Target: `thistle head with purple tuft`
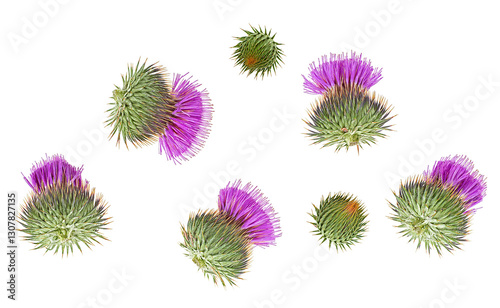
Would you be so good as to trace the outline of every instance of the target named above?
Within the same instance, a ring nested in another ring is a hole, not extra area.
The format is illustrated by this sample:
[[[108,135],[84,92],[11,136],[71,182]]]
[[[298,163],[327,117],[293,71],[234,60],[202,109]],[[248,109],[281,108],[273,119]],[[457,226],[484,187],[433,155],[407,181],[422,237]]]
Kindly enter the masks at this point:
[[[138,147],[159,141],[159,154],[165,153],[166,158],[177,163],[190,159],[200,151],[209,135],[213,109],[206,90],[199,90],[200,84],[196,81],[191,81],[191,76],[174,74],[173,84],[168,78],[166,69],[157,63],[147,66],[139,60],[136,66],[130,66],[126,75],[122,77],[123,85],[114,89],[107,124],[112,127],[110,138],[117,135],[117,146],[122,140],[128,148],[127,141]]]
[[[307,136],[313,139],[313,143],[322,143],[323,147],[330,146],[335,146],[337,151],[343,148],[348,149],[355,146],[358,151],[364,145],[376,144],[376,138],[386,138],[384,131],[391,130],[388,123],[391,118],[390,112],[392,108],[387,102],[385,98],[368,90],[382,79],[381,69],[373,67],[370,61],[351,51],[350,57],[347,53],[326,55],[319,59],[318,64],[314,62],[310,65],[308,78],[304,76],[304,91],[309,94],[317,94],[321,95],[308,113],[310,118],[304,122],[309,126]]]
[[[398,194],[394,193],[397,202],[390,205],[393,212],[391,219],[399,223],[397,226],[402,234],[417,242],[417,248],[423,245],[428,253],[434,248],[440,256],[443,249],[451,252],[456,248],[460,249],[468,234],[472,216],[477,210],[476,206],[484,197],[486,193],[486,178],[474,169],[474,164],[465,156],[446,156],[436,162],[432,168],[428,168],[423,174],[412,178],[401,184]]]
[[[189,257],[207,277],[212,278],[215,283],[221,282],[222,286],[235,285],[235,280],[240,279],[242,274],[246,271],[251,258],[251,253],[253,246],[267,247],[275,244],[277,237],[281,236],[279,220],[269,201],[258,188],[249,183],[245,185],[239,180],[229,184],[220,190],[218,198],[218,210],[200,212],[191,214],[186,225],[181,227],[184,240],[180,245],[186,251],[185,255]]]
[[[88,247],[102,240],[108,240],[99,232],[106,229],[109,219],[105,216],[108,207],[101,194],[96,194],[95,189],[90,187],[88,181],[82,179],[81,175],[83,167],[77,168],[68,163],[62,155],[54,155],[34,164],[28,177],[24,178],[32,190],[20,209],[19,222],[23,229],[19,230],[26,234],[25,239],[35,244],[35,249],[43,249],[67,255],[76,248],[81,251],[84,245]]]

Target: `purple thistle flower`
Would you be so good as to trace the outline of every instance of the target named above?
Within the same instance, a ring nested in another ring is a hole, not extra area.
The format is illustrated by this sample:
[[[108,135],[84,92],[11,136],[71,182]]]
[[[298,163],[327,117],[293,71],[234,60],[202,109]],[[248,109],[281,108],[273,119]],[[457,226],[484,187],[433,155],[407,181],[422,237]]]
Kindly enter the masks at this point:
[[[486,194],[486,184],[485,177],[476,170],[474,170],[474,163],[465,156],[457,156],[451,157],[451,156],[443,158],[435,163],[432,170],[428,170],[424,173],[424,177],[434,182],[442,184],[446,187],[452,187],[464,200],[472,213],[478,209],[472,209],[472,207],[482,201],[483,198]]]
[[[82,186],[82,181],[81,174],[83,170],[83,166],[79,168],[74,167],[66,161],[62,155],[54,155],[50,157],[47,157],[40,162],[33,164],[29,177],[23,176],[28,185],[36,192],[40,192],[47,187],[57,183],[65,182],[73,185]]]
[[[173,78],[172,95],[176,102],[175,108],[170,122],[159,139],[159,150],[161,155],[164,151],[168,159],[178,163],[182,160],[187,160],[195,155],[200,151],[209,135],[213,109],[206,90],[198,91],[200,85],[197,81],[191,82],[190,78],[184,78],[187,74],[184,75],[174,74]]]
[[[220,212],[228,214],[241,224],[241,228],[247,232],[253,244],[264,247],[271,245],[275,245],[275,241],[277,237],[281,236],[279,222],[275,212],[269,201],[261,192],[258,188],[253,186],[249,183],[242,187],[240,179],[233,184],[229,183],[226,188],[220,189],[218,200],[218,207]]]
[[[371,62],[365,58],[362,58],[362,53],[358,56],[352,51],[350,58],[347,54],[335,54],[331,53],[329,59],[326,54],[318,60],[318,65],[314,62],[309,65],[309,79],[303,75],[304,81],[304,87],[305,93],[312,94],[322,94],[330,90],[336,86],[347,86],[358,85],[368,89],[377,83],[382,79],[381,73],[381,69],[372,67]]]

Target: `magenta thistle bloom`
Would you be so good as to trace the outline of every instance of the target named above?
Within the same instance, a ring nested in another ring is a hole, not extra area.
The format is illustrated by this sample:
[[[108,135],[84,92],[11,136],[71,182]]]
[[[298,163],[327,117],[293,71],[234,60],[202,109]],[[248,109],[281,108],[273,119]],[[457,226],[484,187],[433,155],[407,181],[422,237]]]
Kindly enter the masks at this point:
[[[77,186],[82,186],[82,179],[81,174],[83,170],[83,166],[79,168],[74,167],[66,161],[62,155],[54,155],[50,157],[47,157],[40,162],[36,163],[32,166],[30,175],[27,177],[23,175],[24,178],[28,185],[36,192],[40,192],[49,186],[51,186],[57,183],[62,183],[73,184]]]
[[[67,255],[77,249],[81,251],[84,246],[90,247],[101,240],[108,240],[99,232],[106,229],[109,219],[105,216],[108,207],[101,194],[95,194],[95,188],[91,188],[87,181],[82,180],[83,167],[77,168],[68,163],[62,155],[53,155],[33,165],[29,177],[24,177],[28,185],[33,189],[25,200],[20,210],[19,222],[23,229],[19,229],[27,235],[23,238],[35,244],[34,250],[43,248],[47,251],[60,252]]]
[[[206,90],[199,91],[200,84],[196,81],[190,81],[191,77],[184,78],[187,74],[184,75],[174,74],[173,78],[172,95],[175,101],[175,109],[169,122],[163,133],[159,139],[159,150],[161,155],[164,151],[168,159],[178,163],[182,160],[187,160],[195,155],[200,151],[209,135],[213,109]]]
[[[381,73],[381,69],[372,67],[371,62],[361,55],[357,56],[353,51],[350,57],[346,54],[335,54],[331,53],[329,59],[326,54],[318,60],[318,65],[314,62],[310,64],[309,71],[309,79],[303,75],[304,81],[304,87],[305,93],[312,94],[323,94],[336,86],[342,86],[347,87],[355,85],[368,89],[377,83],[382,79]]]
[[[229,183],[226,188],[220,189],[218,200],[218,207],[220,212],[228,214],[241,224],[241,228],[247,232],[253,244],[260,246],[264,246],[275,245],[275,241],[277,237],[281,236],[279,222],[275,212],[269,201],[261,192],[258,188],[248,183],[244,186],[241,185],[241,181],[239,180],[233,184]]]
[[[446,187],[452,187],[463,199],[467,203],[467,207],[473,212],[476,211],[472,207],[482,201],[483,198],[486,194],[486,184],[485,177],[476,170],[474,170],[474,163],[465,156],[453,156],[445,157],[435,163],[431,171],[429,168],[424,174],[425,178],[434,182],[442,184]]]

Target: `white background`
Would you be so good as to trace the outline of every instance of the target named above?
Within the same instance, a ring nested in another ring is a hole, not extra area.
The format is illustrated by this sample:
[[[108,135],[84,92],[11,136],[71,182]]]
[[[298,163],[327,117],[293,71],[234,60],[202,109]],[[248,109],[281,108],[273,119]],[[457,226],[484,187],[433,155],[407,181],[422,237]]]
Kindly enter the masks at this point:
[[[6,301],[6,284],[2,282],[2,307],[91,307],[92,298],[101,307],[499,307],[498,200],[499,171],[497,145],[500,82],[498,6],[492,1],[435,1],[271,1],[267,0],[143,1],[67,1],[51,8],[51,16],[44,14],[43,1],[2,1],[0,7],[2,131],[1,187],[2,191],[2,247],[6,245],[6,191],[17,190],[21,200],[30,192],[20,173],[28,173],[33,162],[58,152],[84,168],[83,176],[109,201],[112,230],[104,232],[112,241],[66,258],[31,250],[33,245],[24,241],[20,243],[18,302]],[[119,83],[128,63],[135,63],[139,57],[163,64],[170,73],[191,73],[208,89],[215,110],[211,135],[200,155],[179,166],[159,155],[157,146],[127,150],[106,139],[110,129],[101,127],[114,85]],[[301,74],[308,73],[308,64],[324,54],[343,52],[349,46],[364,53],[376,67],[383,67],[383,79],[371,89],[385,96],[394,107],[394,131],[376,145],[363,150],[335,153],[333,148],[312,147],[304,135],[306,111],[316,97],[303,93]],[[189,211],[216,207],[216,193],[220,186],[238,178],[257,185],[273,204],[280,217],[283,234],[274,247],[255,249],[250,269],[236,287],[216,287],[182,254],[180,224],[185,222]],[[468,240],[461,251],[430,256],[396,233],[388,204],[401,179],[419,173],[440,157],[465,153],[488,178],[488,194],[474,218]],[[313,235],[308,213],[323,195],[339,191],[354,193],[365,203],[370,218],[367,238],[347,252],[327,254]],[[274,76],[258,80],[241,75],[230,58],[235,40],[249,24],[271,27],[285,54],[284,65]],[[23,27],[37,18],[36,33],[23,33]],[[0,258],[1,281],[6,280],[6,254]],[[114,278],[117,272],[131,276],[121,283]],[[481,80],[498,82],[487,91]],[[13,44],[11,38],[24,36],[24,42]],[[260,145],[250,145],[254,138]]]

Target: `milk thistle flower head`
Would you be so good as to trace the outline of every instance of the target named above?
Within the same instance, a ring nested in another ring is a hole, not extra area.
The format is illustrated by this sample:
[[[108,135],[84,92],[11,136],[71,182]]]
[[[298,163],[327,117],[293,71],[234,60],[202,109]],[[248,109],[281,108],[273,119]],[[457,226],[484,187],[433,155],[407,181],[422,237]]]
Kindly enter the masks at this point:
[[[336,87],[348,88],[354,86],[359,86],[368,90],[382,79],[381,73],[381,69],[372,67],[370,60],[351,52],[350,57],[347,53],[337,54],[331,53],[329,57],[325,55],[318,60],[318,65],[314,62],[310,64],[308,78],[303,75],[305,92],[311,94],[324,94],[330,91]]]
[[[279,220],[269,201],[261,192],[257,187],[253,186],[249,183],[243,186],[239,180],[233,184],[229,183],[226,188],[220,190],[218,201],[218,208],[221,213],[227,214],[240,224],[241,228],[244,229],[254,245],[263,246],[275,245],[276,238],[280,236]]]
[[[185,255],[189,257],[207,277],[212,278],[215,284],[221,283],[223,286],[236,284],[236,279],[241,279],[241,275],[247,270],[251,257],[251,252],[254,245],[264,247],[275,244],[276,237],[281,236],[278,218],[266,197],[262,194],[258,188],[253,186],[249,183],[243,186],[240,181],[230,183],[220,191],[218,201],[218,210],[191,213],[186,226],[180,226],[184,241],[180,244],[186,251]]]
[[[363,238],[364,234],[367,230],[367,215],[363,204],[355,197],[349,194],[341,193],[337,193],[332,196],[330,193],[326,198],[322,198],[318,207],[314,206],[314,211],[310,215],[314,221],[310,223],[315,227],[314,234],[320,236],[321,243],[328,241],[329,248],[333,245],[337,250],[345,250],[358,242]]]
[[[107,240],[101,233],[109,222],[109,218],[106,217],[107,205],[100,194],[95,194],[95,189],[90,187],[87,181],[81,179],[82,168],[77,169],[66,162],[62,156],[56,155],[35,164],[29,177],[25,177],[26,182],[34,189],[22,205],[19,217],[20,225],[24,228],[19,231],[26,233],[25,239],[35,244],[35,249],[42,249],[67,255],[76,248],[82,252],[82,246],[89,247],[100,240]]]
[[[318,65],[313,62],[310,66],[309,78],[303,76],[305,93],[322,95],[308,113],[310,119],[305,121],[308,126],[307,136],[313,139],[314,144],[321,143],[325,146],[336,146],[336,151],[354,146],[359,150],[364,145],[374,144],[377,137],[386,138],[385,132],[392,126],[387,124],[391,118],[390,113],[392,107],[388,105],[385,98],[374,94],[368,90],[381,79],[381,69],[372,67],[371,62],[365,58],[352,52],[350,56],[346,54],[323,56],[319,61]]]
[[[390,218],[398,223],[397,227],[404,236],[409,237],[410,241],[417,242],[417,249],[423,245],[428,253],[434,249],[440,256],[444,250],[451,252],[456,248],[461,249],[461,245],[466,239],[469,229],[472,216],[477,210],[473,207],[485,197],[486,183],[484,177],[477,172],[473,170],[473,163],[464,156],[445,157],[437,162],[432,169],[428,169],[424,174],[409,179],[401,185],[398,194],[394,193],[396,200],[395,204],[389,203],[393,212]]]
[[[173,85],[168,78],[165,68],[157,63],[148,65],[139,61],[136,66],[129,66],[127,74],[122,77],[122,87],[117,86],[113,92],[111,107],[108,111],[109,117],[106,123],[112,127],[110,138],[117,135],[117,146],[122,139],[128,148],[128,141],[137,147],[151,144],[159,140],[159,152],[175,163],[187,160],[195,155],[203,147],[204,143],[210,132],[210,123],[213,110],[206,90],[199,90],[200,84],[196,81],[191,81],[191,77],[175,74]]]
[[[276,67],[283,65],[283,53],[279,46],[282,45],[274,40],[276,34],[271,34],[271,31],[260,27],[258,29],[251,26],[251,31],[241,29],[247,34],[242,37],[237,37],[238,43],[232,48],[236,48],[231,58],[241,67],[241,73],[248,73],[247,76],[254,74],[256,79],[260,75],[262,78],[266,75],[271,75],[272,72],[276,73]]]

